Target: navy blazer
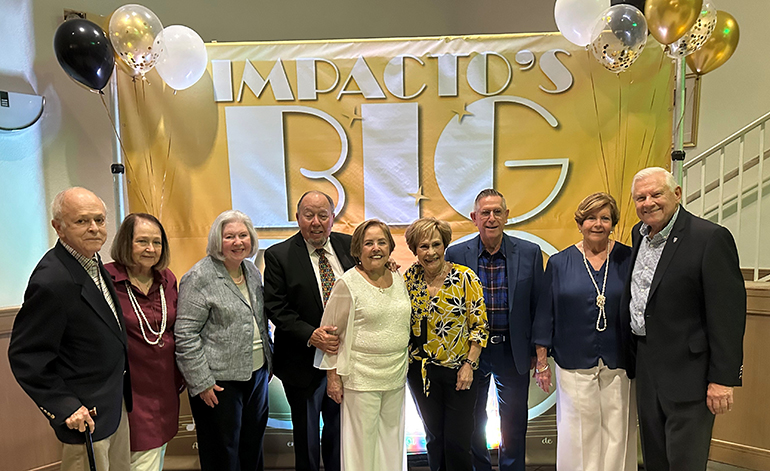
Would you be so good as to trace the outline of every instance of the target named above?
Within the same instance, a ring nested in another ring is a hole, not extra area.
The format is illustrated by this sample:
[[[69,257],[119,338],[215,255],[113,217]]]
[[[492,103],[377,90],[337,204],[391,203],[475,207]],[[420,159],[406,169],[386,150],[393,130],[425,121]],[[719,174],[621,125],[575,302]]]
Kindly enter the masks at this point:
[[[100,290],[82,266],[58,241],[55,246],[45,254],[31,275],[22,306],[15,319],[8,354],[12,371],[20,385],[46,416],[60,441],[71,444],[84,443],[84,434],[66,427],[65,420],[83,405],[89,409],[96,407],[94,440],[101,440],[113,434],[119,425],[123,399],[129,412],[132,407],[130,376],[127,357],[127,341],[122,312],[110,276],[100,262],[102,277],[113,297],[120,325]]]
[[[532,342],[532,324],[535,316],[538,299],[543,280],[543,261],[541,249],[537,244],[504,234],[505,242],[505,253],[508,283],[508,295],[510,344],[517,371],[521,374],[529,373],[534,349]],[[479,235],[470,240],[452,245],[446,249],[445,259],[469,267],[478,275]]]
[[[675,401],[705,400],[708,382],[728,386],[739,386],[741,382],[743,338],[746,314],[746,297],[745,284],[740,270],[737,249],[731,233],[723,227],[693,215],[680,206],[680,212],[669,236],[654,274],[645,311],[646,340],[659,389],[666,397]],[[639,222],[632,230],[633,250],[631,264],[632,272],[642,237]],[[631,274],[627,283],[622,304],[625,321],[630,322],[629,310]]]
[[[286,240],[270,247],[265,251],[265,310],[268,317],[276,327],[274,335],[274,372],[284,383],[296,387],[308,387],[322,380],[326,375],[325,371],[318,370],[313,365],[316,348],[307,344],[314,330],[319,327],[323,313],[323,303],[307,246],[300,232]],[[350,255],[351,236],[344,234],[332,232],[329,239],[344,272],[355,266],[355,260]]]

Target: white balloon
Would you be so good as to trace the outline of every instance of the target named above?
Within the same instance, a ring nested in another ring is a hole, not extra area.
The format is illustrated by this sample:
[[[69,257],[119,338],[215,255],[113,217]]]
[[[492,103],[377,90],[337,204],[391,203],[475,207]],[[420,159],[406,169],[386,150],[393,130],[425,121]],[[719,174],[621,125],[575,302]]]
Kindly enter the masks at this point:
[[[554,11],[554,15],[557,26],[562,35],[569,41],[578,46],[585,47],[593,41],[593,28],[597,20],[606,9],[610,7],[610,0],[556,0]]]
[[[182,25],[173,25],[163,29],[161,34],[164,48],[155,67],[161,77],[167,85],[176,90],[183,90],[195,84],[202,76],[206,69],[208,59],[204,42],[194,30]]]

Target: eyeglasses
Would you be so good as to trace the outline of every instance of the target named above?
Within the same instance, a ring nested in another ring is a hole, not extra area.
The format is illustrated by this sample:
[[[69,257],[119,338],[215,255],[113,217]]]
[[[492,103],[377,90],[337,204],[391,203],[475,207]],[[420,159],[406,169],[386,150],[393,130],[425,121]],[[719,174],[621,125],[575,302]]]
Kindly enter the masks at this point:
[[[479,212],[479,215],[484,219],[486,219],[490,217],[490,215],[494,215],[495,219],[499,219],[503,217],[504,211],[501,209],[496,209],[492,210],[483,210]]]

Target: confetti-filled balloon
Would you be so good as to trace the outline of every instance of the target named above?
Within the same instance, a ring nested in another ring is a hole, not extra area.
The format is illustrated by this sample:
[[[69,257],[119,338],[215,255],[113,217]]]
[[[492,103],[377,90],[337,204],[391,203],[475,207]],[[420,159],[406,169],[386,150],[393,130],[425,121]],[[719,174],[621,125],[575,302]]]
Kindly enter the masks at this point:
[[[699,16],[692,28],[681,38],[668,46],[667,51],[669,56],[674,58],[687,56],[693,53],[701,47],[710,37],[715,27],[717,19],[717,11],[713,3],[709,0],[703,0],[703,6]]]
[[[700,75],[705,74],[717,68],[723,64],[732,56],[736,49],[739,41],[740,33],[738,24],[734,17],[728,13],[723,11],[718,11],[716,25],[711,37],[705,42],[701,48],[685,58],[691,70]]]
[[[604,67],[613,72],[618,73],[627,69],[638,57],[643,51],[647,38],[647,24],[641,11],[632,5],[620,4],[609,7],[601,16],[594,27],[594,38],[590,47],[594,56]]]
[[[109,37],[117,56],[135,73],[132,75],[144,75],[154,67],[160,55],[162,44],[160,34],[164,28],[157,16],[150,10],[142,5],[128,4],[119,8],[112,14],[109,24]]]

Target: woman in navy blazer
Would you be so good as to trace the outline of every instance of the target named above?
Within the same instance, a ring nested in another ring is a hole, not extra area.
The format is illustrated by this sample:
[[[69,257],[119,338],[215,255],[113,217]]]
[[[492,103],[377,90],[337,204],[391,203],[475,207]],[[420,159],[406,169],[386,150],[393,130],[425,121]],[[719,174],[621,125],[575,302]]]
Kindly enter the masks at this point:
[[[181,279],[175,332],[177,361],[188,387],[191,409],[195,422],[202,471],[252,471],[264,469],[262,445],[268,414],[268,381],[272,363],[272,346],[264,313],[263,288],[259,271],[248,258],[256,254],[258,242],[257,235],[248,216],[239,211],[229,210],[219,215],[212,225],[208,239],[207,256],[191,268]]]
[[[637,469],[635,402],[630,381],[625,370],[627,363],[623,341],[628,338],[629,323],[620,321],[621,299],[630,265],[631,248],[609,238],[621,215],[613,197],[605,193],[595,193],[583,199],[575,213],[575,220],[583,239],[551,257],[546,267],[544,288],[541,294],[533,327],[533,339],[538,356],[535,377],[538,385],[547,393],[551,387],[552,373],[546,358],[550,349],[555,361],[557,385],[557,468],[590,471],[627,471]]]

